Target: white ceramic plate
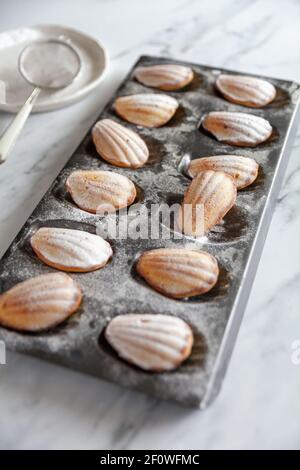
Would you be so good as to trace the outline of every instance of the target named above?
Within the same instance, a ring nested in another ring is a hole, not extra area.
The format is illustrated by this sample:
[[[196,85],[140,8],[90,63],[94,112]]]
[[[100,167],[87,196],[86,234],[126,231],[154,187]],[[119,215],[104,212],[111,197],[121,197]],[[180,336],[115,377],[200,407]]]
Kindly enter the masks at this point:
[[[18,57],[23,48],[30,42],[36,40],[42,40],[53,38],[64,40],[70,43],[76,50],[80,56],[82,63],[81,70],[73,83],[64,89],[54,92],[42,91],[34,107],[33,112],[49,111],[69,105],[79,100],[89,93],[99,84],[103,77],[108,65],[108,57],[105,49],[100,42],[85,34],[71,28],[55,25],[36,25],[38,26],[26,27],[4,32],[0,34],[0,80],[4,82],[6,91],[5,102],[0,103],[0,109],[11,112],[17,112],[31,92],[33,88],[23,79],[18,70]]]

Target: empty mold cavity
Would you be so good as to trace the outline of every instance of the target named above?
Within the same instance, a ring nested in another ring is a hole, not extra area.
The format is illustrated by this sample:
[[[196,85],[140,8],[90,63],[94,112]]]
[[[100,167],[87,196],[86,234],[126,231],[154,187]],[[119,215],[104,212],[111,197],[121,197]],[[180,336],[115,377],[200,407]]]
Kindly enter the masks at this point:
[[[216,244],[220,245],[225,244],[233,244],[239,241],[247,236],[250,225],[249,222],[249,214],[247,213],[239,207],[235,205],[229,211],[224,217],[220,223],[213,227],[210,231],[206,233],[207,243],[212,245]]]

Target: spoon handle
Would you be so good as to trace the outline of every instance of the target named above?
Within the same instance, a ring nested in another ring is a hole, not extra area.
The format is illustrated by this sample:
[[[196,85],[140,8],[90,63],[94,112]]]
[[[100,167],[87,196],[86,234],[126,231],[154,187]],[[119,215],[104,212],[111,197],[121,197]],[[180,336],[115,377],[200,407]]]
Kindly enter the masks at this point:
[[[5,162],[9,152],[12,148],[16,141],[28,117],[39,94],[41,90],[40,88],[36,87],[32,92],[13,120],[8,127],[4,132],[0,139],[0,164]]]

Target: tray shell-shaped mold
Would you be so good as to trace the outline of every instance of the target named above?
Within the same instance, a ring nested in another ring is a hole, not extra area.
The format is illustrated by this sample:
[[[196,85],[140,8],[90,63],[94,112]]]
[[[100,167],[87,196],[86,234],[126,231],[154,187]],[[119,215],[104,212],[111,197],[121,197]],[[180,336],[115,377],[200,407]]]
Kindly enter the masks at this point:
[[[129,122],[146,127],[153,128],[162,126],[168,122],[174,115],[178,107],[178,103],[177,100],[165,94],[157,93],[158,94],[148,93],[136,94],[117,98],[114,104],[114,108],[117,114],[124,119]]]
[[[199,251],[182,248],[162,248],[143,253],[139,259],[136,268],[139,275],[143,277],[148,284],[161,293],[170,297],[177,298],[186,298],[206,293],[213,288],[218,279],[219,270],[217,261],[213,256],[203,251]]]
[[[276,129],[277,139],[272,138],[253,155],[250,151],[234,152],[221,144],[217,145],[215,139],[196,129],[200,110],[215,111],[217,102],[223,103],[222,109],[241,112],[242,107],[218,98],[210,85],[214,83],[220,70],[202,65],[181,63],[193,68],[196,78],[185,92],[174,92],[185,113],[177,112],[171,122],[157,131],[136,130],[149,146],[151,161],[156,153],[160,165],[148,165],[130,177],[127,170],[115,170],[133,179],[143,191],[142,196],[147,206],[153,202],[177,202],[183,193],[183,185],[188,181],[177,171],[176,164],[181,153],[196,157],[232,153],[254,157],[263,169],[254,190],[243,191],[238,197],[238,204],[224,218],[224,224],[218,226],[205,238],[196,243],[185,236],[167,242],[164,236],[150,242],[146,239],[114,239],[114,260],[111,265],[89,274],[77,274],[72,277],[80,283],[85,295],[82,308],[61,326],[43,334],[22,334],[0,326],[0,338],[10,350],[32,355],[148,394],[160,400],[175,401],[187,406],[206,408],[214,399],[220,388],[242,318],[278,193],[288,160],[291,146],[299,120],[299,85],[290,81],[271,79],[278,93],[274,103],[261,110],[252,109],[251,113],[265,116]],[[147,373],[125,363],[114,354],[104,340],[104,330],[110,319],[127,312],[142,313],[168,314],[184,319],[193,329],[195,340],[191,356],[177,371],[159,374]],[[93,232],[96,220],[93,215],[70,206],[70,199],[63,189],[63,182],[71,172],[78,169],[104,169],[104,164],[91,153],[90,136],[86,136],[52,186],[42,199],[1,260],[0,273],[0,293],[4,292],[18,281],[45,272],[56,272],[50,267],[42,264],[31,253],[28,237],[41,225],[76,228]],[[136,275],[130,276],[130,268],[136,255],[151,249],[164,247],[169,246],[192,248],[205,247],[219,260],[220,276],[216,285],[208,294],[185,301],[171,299],[156,292]],[[132,76],[137,67],[176,62],[171,59],[147,56],[139,59],[113,98],[151,91],[140,85]],[[110,102],[97,119],[110,118],[126,126],[125,122],[118,121]],[[174,229],[173,216],[171,221],[163,224]],[[186,175],[186,158],[182,166]],[[223,69],[221,73],[234,73]],[[129,128],[135,130],[132,124]]]
[[[181,231],[187,235],[197,237],[201,236],[221,221],[228,211],[235,205],[237,189],[232,178],[224,172],[208,170],[198,173],[192,181],[185,194],[182,206],[178,216],[178,225]],[[203,217],[199,216],[198,208],[202,208]]]
[[[105,266],[112,254],[112,250],[110,244],[101,237],[97,235],[84,231],[55,227],[40,227],[31,238],[30,242],[33,249],[37,256],[45,263],[53,267],[64,271],[81,272],[87,272],[95,270]]]
[[[105,337],[109,344],[113,347],[120,357],[140,368],[147,371],[160,372],[170,371],[179,367],[182,362],[188,358],[191,353],[193,342],[193,334],[189,325],[180,318],[168,315],[156,314],[125,314],[117,316],[111,320],[105,330]]]
[[[104,119],[97,122],[94,126],[92,132],[92,137],[98,154],[105,160],[113,165],[130,168],[138,168],[142,166],[147,162],[149,155],[149,151],[146,144],[142,138],[135,132],[110,119]]]
[[[254,147],[268,140],[272,133],[272,127],[266,119],[258,116],[245,113],[220,111],[207,113],[202,122],[202,126],[218,140],[225,143],[237,146],[246,147]]]
[[[250,185],[257,179],[259,164],[252,158],[234,155],[219,155],[217,156],[204,157],[192,160],[188,168],[188,173],[193,179],[199,172],[209,170],[218,171],[222,171],[232,177],[238,189],[241,189]]]
[[[18,284],[0,296],[0,324],[4,326],[15,330],[32,332],[45,330],[55,326],[63,322],[78,309],[82,298],[81,290],[77,284],[71,277],[64,273],[50,273],[31,278]]]
[[[88,212],[100,214],[111,213],[128,206],[132,204],[136,197],[136,189],[134,184],[126,176],[110,171],[77,170],[71,173],[66,182],[66,187],[75,203],[82,209]]]
[[[144,67],[139,67],[135,70],[134,75],[137,80],[141,83],[147,86],[160,89],[166,91],[174,91],[182,88],[188,85],[193,79],[194,74],[192,68],[184,66],[175,64],[163,64],[161,65],[156,65]]]
[[[266,80],[244,75],[239,75],[221,74],[216,81],[216,87],[225,98],[232,102],[250,107],[258,108],[263,107],[273,101],[276,95],[276,88],[271,83]]]

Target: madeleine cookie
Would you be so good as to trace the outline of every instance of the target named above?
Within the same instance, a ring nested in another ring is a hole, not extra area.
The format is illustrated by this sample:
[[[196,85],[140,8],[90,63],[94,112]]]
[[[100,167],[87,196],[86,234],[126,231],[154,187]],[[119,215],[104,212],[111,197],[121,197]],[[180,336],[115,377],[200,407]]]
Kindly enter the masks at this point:
[[[153,250],[143,253],[139,259],[136,267],[137,271],[145,280],[149,284],[156,290],[165,295],[175,298],[186,298],[206,293],[215,285],[218,279],[219,271],[218,264],[215,258],[206,252],[193,250],[182,248],[164,248]]]
[[[265,106],[274,100],[276,93],[276,89],[271,83],[266,80],[261,79],[249,76],[239,75],[221,74],[216,81],[216,87],[226,99],[232,102],[250,107],[258,108]]]
[[[272,135],[272,127],[268,121],[258,116],[244,113],[219,111],[221,112],[209,112],[204,118],[201,125],[218,140],[225,143],[237,146],[246,147],[253,147],[266,141]]]
[[[112,255],[111,245],[100,236],[83,231],[63,228],[49,227],[42,227],[30,238],[31,245],[38,258],[48,265],[64,271],[83,272],[88,272],[104,267]]]
[[[132,204],[136,197],[136,189],[134,184],[125,176],[109,171],[93,171],[79,170],[71,173],[66,182],[66,187],[75,203],[82,209],[89,212],[100,214],[111,213],[128,206]]]
[[[120,97],[116,99],[114,106],[116,113],[121,117],[127,121],[135,124],[150,128],[163,126],[165,124],[173,117],[178,107],[178,103],[176,99],[164,94],[148,94],[138,94]]]
[[[232,178],[223,172],[217,172],[209,170],[198,173],[192,181],[185,194],[184,198],[178,218],[178,226],[183,233],[196,237],[202,236],[206,233],[213,227],[218,224],[235,203],[237,190]]]
[[[151,87],[156,88],[167,91],[174,91],[182,88],[188,85],[193,79],[194,74],[192,69],[189,67],[173,64],[163,64],[161,65],[147,66],[143,67],[139,67],[135,70],[134,75],[137,80],[144,85]]]
[[[63,322],[77,310],[81,302],[82,296],[81,290],[71,277],[64,273],[52,273],[37,276],[29,279],[18,284],[0,296],[0,324],[6,327],[16,330],[32,332],[39,331],[51,328]]]
[[[217,155],[219,156],[204,157],[192,160],[189,166],[188,171],[189,174],[193,179],[199,172],[209,170],[218,171],[222,171],[232,177],[236,185],[238,190],[251,185],[257,177],[259,166],[254,159],[246,157],[233,155]]]
[[[130,168],[139,168],[145,164],[149,157],[149,151],[144,141],[138,134],[110,119],[104,119],[97,122],[94,126],[92,132],[92,137],[98,154],[105,160],[113,165]]]
[[[191,353],[193,342],[193,334],[191,329],[188,324],[179,318],[167,315],[155,314],[126,314],[117,316],[110,321],[105,331],[105,337],[108,342],[115,350],[121,358],[144,370],[158,372],[170,371],[179,367],[181,363],[187,359]]]

